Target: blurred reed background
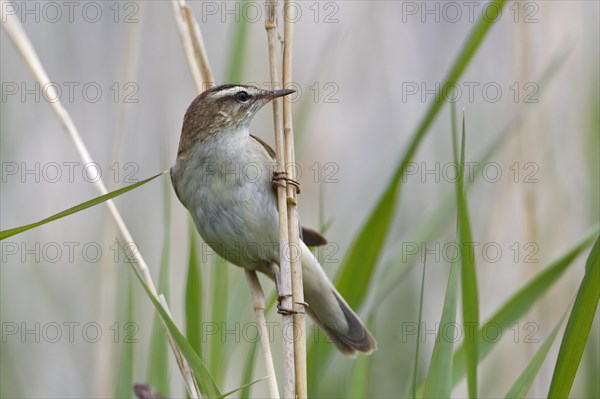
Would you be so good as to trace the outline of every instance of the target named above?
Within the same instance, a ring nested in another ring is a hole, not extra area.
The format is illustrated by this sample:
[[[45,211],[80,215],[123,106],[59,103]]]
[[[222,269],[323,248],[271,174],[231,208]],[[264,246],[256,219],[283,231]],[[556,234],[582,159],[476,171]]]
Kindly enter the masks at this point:
[[[466,117],[466,160],[485,167],[472,173],[474,183],[468,195],[479,295],[480,320],[486,320],[533,277],[576,245],[599,222],[599,3],[587,1],[512,1],[507,4],[458,82],[456,106]],[[301,170],[300,217],[304,225],[324,230],[331,244],[319,252],[325,271],[334,278],[355,237],[390,181],[412,135],[486,4],[384,1],[302,1],[297,3],[294,80],[299,90],[295,104],[296,154]],[[183,397],[181,378],[159,328],[153,338],[155,311],[116,245],[116,230],[102,205],[2,241],[1,294],[0,391],[1,397],[126,397],[133,380],[158,385],[166,397]],[[61,99],[79,129],[110,190],[165,170],[175,159],[183,115],[195,94],[169,1],[75,2],[23,2],[1,3],[17,13],[51,80],[61,88]],[[450,100],[442,98],[443,106],[409,166],[383,251],[358,313],[371,321],[380,349],[369,358],[349,359],[337,354],[309,362],[309,385],[313,397],[412,397],[424,247],[427,252],[416,381],[419,387],[427,373],[446,292],[452,245],[456,238]],[[202,359],[224,393],[265,375],[261,356],[252,357],[256,345],[253,312],[242,269],[223,266],[197,237],[198,291],[186,290],[190,253],[190,218],[173,193],[168,177],[164,176],[115,200],[157,282],[161,264],[166,265],[161,280],[177,325],[185,331],[185,301],[199,303],[196,321],[204,335],[195,337]],[[2,98],[0,114],[0,152],[2,167],[1,230],[36,221],[98,195],[73,146],[4,30],[0,31]],[[217,81],[269,84],[263,2],[191,1]],[[479,367],[480,397],[503,397],[574,300],[583,275],[589,244],[564,274],[519,320],[502,330],[503,337]],[[599,397],[599,327],[596,314],[571,397]],[[557,338],[528,395],[534,397],[546,396],[560,344]],[[272,144],[272,114],[265,108],[254,120],[252,130]],[[234,396],[266,397],[267,383],[260,382]],[[453,392],[454,397],[467,397],[467,385],[464,379]],[[446,217],[431,220],[431,215],[445,205],[451,211]],[[279,330],[274,326],[276,367],[280,358]],[[319,342],[311,356],[328,350],[330,344]],[[277,324],[281,318],[271,309],[267,319]],[[272,283],[261,277],[265,291],[272,292]]]

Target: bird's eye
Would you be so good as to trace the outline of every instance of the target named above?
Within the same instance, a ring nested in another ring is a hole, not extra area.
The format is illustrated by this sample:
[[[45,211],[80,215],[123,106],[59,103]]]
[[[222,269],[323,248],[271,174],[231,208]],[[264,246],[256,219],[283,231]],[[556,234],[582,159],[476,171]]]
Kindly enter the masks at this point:
[[[240,102],[244,103],[248,101],[250,97],[250,95],[245,91],[238,91],[234,96],[235,99]]]

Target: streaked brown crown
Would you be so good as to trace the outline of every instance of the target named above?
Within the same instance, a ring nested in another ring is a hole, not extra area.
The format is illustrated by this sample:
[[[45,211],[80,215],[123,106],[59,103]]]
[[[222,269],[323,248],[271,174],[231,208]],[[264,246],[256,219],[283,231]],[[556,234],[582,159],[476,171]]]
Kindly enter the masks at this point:
[[[207,90],[195,98],[185,113],[179,147],[178,156],[184,153],[198,142],[217,133],[247,128],[256,112],[275,97],[293,93],[293,90],[281,90],[275,91],[263,90],[254,86],[225,84]]]

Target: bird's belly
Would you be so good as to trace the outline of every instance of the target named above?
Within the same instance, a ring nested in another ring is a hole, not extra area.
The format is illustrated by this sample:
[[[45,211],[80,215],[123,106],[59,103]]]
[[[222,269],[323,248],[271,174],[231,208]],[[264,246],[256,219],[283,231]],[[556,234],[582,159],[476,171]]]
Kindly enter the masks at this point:
[[[212,250],[233,264],[247,268],[254,269],[263,267],[267,262],[277,261],[279,249],[278,244],[278,217],[275,199],[270,186],[270,181],[249,181],[233,182],[229,179],[223,179],[218,176],[213,176],[204,183],[200,185],[194,194],[192,214],[197,228],[206,243],[210,246]]]

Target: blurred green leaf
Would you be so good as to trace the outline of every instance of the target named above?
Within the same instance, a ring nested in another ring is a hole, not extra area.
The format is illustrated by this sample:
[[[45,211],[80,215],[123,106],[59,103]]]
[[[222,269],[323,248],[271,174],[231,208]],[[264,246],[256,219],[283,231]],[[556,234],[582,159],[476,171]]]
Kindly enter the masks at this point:
[[[563,315],[551,333],[535,354],[523,372],[519,376],[507,393],[505,397],[507,399],[518,399],[525,398],[531,387],[534,381],[534,380],[542,366],[563,322],[565,316]]]
[[[395,170],[394,175],[380,198],[352,242],[335,279],[335,285],[351,307],[357,308],[365,297],[373,275],[374,270],[386,240],[393,219],[402,180],[419,146],[445,102],[439,101],[432,101],[413,135],[406,150]],[[467,38],[440,87],[443,88],[458,81],[493,24],[494,19],[486,15],[479,19]],[[308,352],[308,368],[314,368],[315,375],[321,375],[323,364],[328,364],[332,352],[332,348],[322,348],[319,355],[320,361],[316,362],[315,349],[319,344],[311,345]],[[501,12],[506,0],[491,0],[490,7]],[[315,384],[309,384],[309,396],[314,396],[319,389]]]
[[[218,398],[225,398],[232,395],[237,392],[244,390],[259,382],[267,379],[269,377],[264,377],[257,380],[253,381],[233,390],[223,394]]]
[[[452,368],[454,341],[448,338],[447,326],[455,326],[458,295],[458,282],[459,272],[458,263],[459,255],[456,247],[451,261],[447,287],[442,313],[428,371],[424,385],[423,398],[450,398],[452,389]],[[453,153],[455,163],[458,164],[459,158],[456,142],[456,112],[454,103],[452,103],[451,110],[451,126],[454,149]],[[459,231],[459,221],[457,216],[456,225],[457,235]]]
[[[230,265],[218,255],[214,254],[213,259],[212,281],[211,322],[221,328],[226,325],[227,315],[228,295],[222,295],[228,291],[228,272]],[[230,341],[226,339],[217,339],[222,336],[220,334],[212,337],[210,341],[210,370],[215,377],[217,382],[221,382],[225,372],[224,362],[226,350]]]
[[[452,340],[447,338],[448,330],[447,326],[451,326],[455,325],[457,301],[459,269],[457,261],[453,261],[451,264],[444,304],[436,339],[428,371],[424,385],[424,392],[423,397],[428,398],[437,398],[450,397],[452,385],[453,350],[454,345]],[[458,260],[458,255],[455,250],[454,259]]]
[[[392,290],[399,286],[401,281],[414,264],[414,260],[418,253],[407,253],[402,250],[402,246],[398,245],[397,254],[393,256],[391,261],[386,264],[382,273],[378,287],[376,300],[371,302],[379,304],[386,298]],[[449,220],[456,207],[456,196],[453,192],[441,201],[439,206],[426,221],[421,224],[410,236],[401,241],[411,243],[428,243],[438,234],[442,231],[441,227]],[[521,107],[511,121],[498,133],[494,135],[495,139],[482,156],[477,158],[480,162],[474,169],[473,178],[466,182],[465,187],[467,193],[475,182],[479,181],[484,168],[506,141],[512,131],[524,120],[526,116],[534,107],[528,107]],[[566,49],[558,52],[548,63],[536,81],[539,82],[539,95],[541,96],[566,60],[570,49]]]
[[[355,308],[359,306],[365,295],[388,234],[394,214],[402,180],[420,144],[443,105],[444,101],[433,101],[412,137],[405,153],[397,167],[393,176],[386,189],[353,241],[336,277],[336,287],[351,307]],[[495,20],[486,15],[481,17],[472,30],[443,82],[440,89],[458,81]],[[491,0],[490,9],[501,11],[506,0]]]
[[[118,368],[116,394],[116,398],[133,398],[133,393],[132,388],[134,381],[134,342],[130,342],[127,332],[130,328],[137,326],[134,321],[135,309],[134,299],[135,295],[134,286],[130,276],[128,279],[126,315],[125,316],[126,323],[122,325],[118,322],[115,327],[116,331],[113,332],[118,339],[118,343],[121,348]]]
[[[544,270],[506,301],[502,307],[483,324],[478,333],[479,342],[478,347],[478,361],[481,362],[491,351],[499,340],[482,339],[483,333],[490,326],[496,330],[504,331],[526,314],[539,299],[558,279],[581,253],[590,245],[600,232],[600,225],[595,225],[584,237],[563,255]],[[452,374],[452,388],[464,377],[466,370],[464,346],[461,346],[454,354]],[[423,385],[417,392],[418,398],[423,396]]]
[[[155,314],[153,324],[150,344],[147,377],[148,382],[164,397],[170,397],[169,351],[167,338],[159,315]],[[165,299],[169,302],[169,280],[170,239],[171,221],[170,213],[171,205],[171,184],[169,179],[165,179],[164,190],[164,222],[165,224],[158,284],[158,292],[164,295]]]
[[[561,344],[548,395],[549,398],[564,398],[569,396],[572,386],[585,346],[600,299],[600,236],[596,241],[586,263],[586,271],[576,297]]]
[[[584,391],[583,396],[590,398],[600,398],[600,381],[597,377],[600,369],[600,340],[589,339],[586,345],[586,349],[584,352],[585,360],[585,364],[582,370],[586,372],[584,376],[585,380]],[[598,317],[596,317],[596,324],[592,328],[591,335],[600,336]]]
[[[149,351],[147,378],[150,384],[159,392],[166,397],[170,396],[169,351],[168,344],[164,329],[161,321],[160,316],[156,315],[153,321],[153,325]]]
[[[509,326],[518,321],[541,297],[558,279],[567,268],[572,264],[576,257],[582,253],[584,249],[588,247],[598,235],[600,229],[597,225],[566,253],[550,265],[516,293],[493,315],[489,319],[479,330],[478,358],[480,362],[488,355],[495,346],[495,342],[487,339],[482,339],[482,332],[491,327],[499,329],[503,331],[509,328]],[[453,378],[453,387],[464,377],[466,371],[464,347],[462,345],[455,353],[454,357]]]
[[[185,322],[187,339],[194,350],[200,357],[203,354],[202,347],[202,322],[203,318],[202,311],[202,275],[200,266],[198,261],[196,235],[195,227],[190,222],[189,237],[189,249],[188,270],[186,279],[185,298],[185,312],[186,318]]]
[[[247,18],[241,18],[240,21],[235,24],[235,28],[233,40],[229,47],[230,50],[228,66],[228,70],[226,75],[227,79],[227,83],[243,83],[245,66],[245,50],[247,46],[248,32],[249,23]],[[243,9],[249,0],[242,0],[240,5]]]
[[[396,181],[391,183],[385,191],[383,196],[354,241],[351,245],[338,274],[335,285],[352,308],[357,308],[364,297],[391,224],[399,186]]]
[[[412,389],[411,388],[412,398],[415,399],[416,395],[418,372],[419,349],[421,338],[422,317],[423,309],[423,303],[425,283],[426,267],[426,263],[424,260],[423,264],[422,277],[420,294],[419,305],[418,320],[417,324],[416,345],[414,362],[413,366],[413,370]]]
[[[372,380],[371,371],[373,360],[373,356],[359,356],[354,362],[354,367],[347,397],[362,398],[366,398],[370,397],[369,392],[369,386]],[[375,314],[372,313],[367,322],[367,326],[372,333],[375,333]]]
[[[469,398],[477,398],[478,335],[476,334],[479,324],[479,311],[477,281],[475,263],[475,256],[467,200],[464,190],[465,139],[465,119],[463,113],[462,128],[462,137],[460,154],[459,175],[456,185],[460,250],[459,254],[461,263],[461,282],[463,322],[465,334],[464,345],[466,356],[468,388]],[[455,154],[457,151],[457,138],[453,135]]]
[[[331,344],[324,343],[326,340],[324,333],[318,328],[312,330],[311,338],[309,342],[309,348],[307,362],[307,384],[309,392],[309,397],[318,397],[319,385],[323,380],[329,364],[332,358],[332,351]]]
[[[132,270],[137,277],[164,323],[176,344],[187,361],[197,381],[202,393],[209,397],[220,397],[222,395],[214,380],[198,355],[180,331],[174,322],[158,300],[154,296],[144,280],[139,274],[135,265],[131,263],[130,259],[127,255],[126,258]]]
[[[87,201],[51,216],[40,221],[19,227],[6,230],[0,232],[0,240],[7,238],[20,233],[46,224],[86,209],[101,203],[125,193],[147,183],[152,180],[168,172],[168,169],[156,175],[125,187],[108,193]]]
[[[368,398],[369,384],[371,380],[370,375],[370,371],[372,363],[372,356],[359,356],[354,362],[354,368],[349,388],[350,394],[346,397],[361,398]]]
[[[240,394],[240,399],[248,399],[250,396],[250,388],[252,384],[248,382],[251,380],[254,369],[254,365],[256,361],[256,357],[257,349],[260,344],[259,342],[252,344],[251,343],[248,355],[246,357],[246,361],[243,372],[242,377],[242,384],[243,389],[241,389]]]

